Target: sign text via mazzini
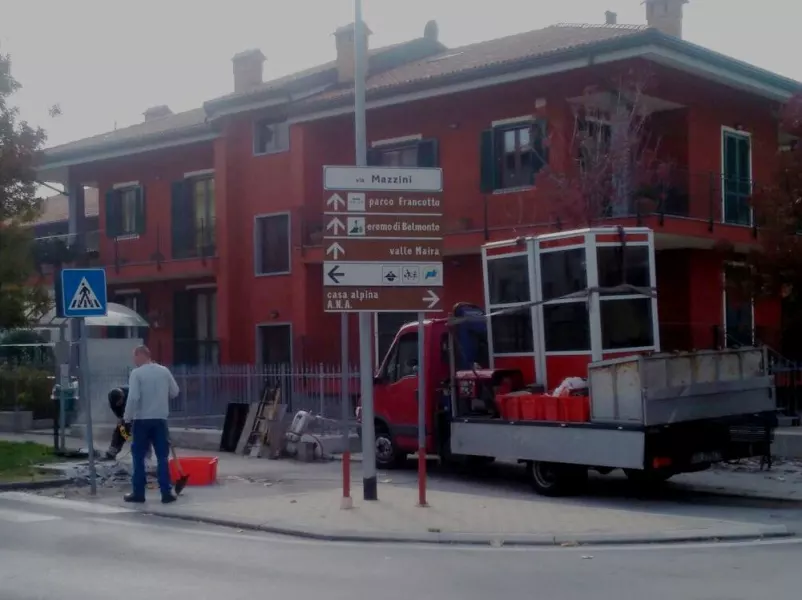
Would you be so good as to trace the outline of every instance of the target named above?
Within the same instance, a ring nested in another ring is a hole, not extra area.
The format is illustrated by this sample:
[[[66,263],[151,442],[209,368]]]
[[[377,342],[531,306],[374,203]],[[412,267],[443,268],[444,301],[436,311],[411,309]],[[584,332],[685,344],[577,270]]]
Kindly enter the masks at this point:
[[[326,312],[418,312],[442,310],[443,265],[442,260],[442,170],[438,168],[411,168],[324,166],[324,308]]]

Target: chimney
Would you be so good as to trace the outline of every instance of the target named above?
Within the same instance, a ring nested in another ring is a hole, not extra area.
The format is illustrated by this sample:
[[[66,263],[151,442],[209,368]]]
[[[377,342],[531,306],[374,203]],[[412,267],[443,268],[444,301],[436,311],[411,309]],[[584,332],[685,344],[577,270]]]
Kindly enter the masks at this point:
[[[424,30],[424,34],[423,37],[428,40],[435,42],[437,42],[439,37],[439,28],[436,20],[431,20],[426,23]]]
[[[645,0],[647,23],[649,27],[656,29],[665,34],[682,39],[683,5],[688,3],[688,0]]]
[[[160,105],[148,108],[143,114],[146,122],[165,117],[173,114],[170,108],[166,105]]]
[[[264,54],[258,49],[251,49],[239,53],[232,57],[234,80],[234,92],[238,93],[251,90],[263,83],[263,64],[265,60]]]
[[[355,79],[354,50],[355,44],[355,23],[338,28],[334,33],[336,45],[336,65],[339,83],[353,83]],[[363,21],[362,32],[362,38],[360,42],[365,58],[365,67],[367,70],[368,62],[368,36],[372,33]]]
[[[617,13],[610,11],[606,11],[605,14],[605,21],[606,25],[616,25],[617,23]]]

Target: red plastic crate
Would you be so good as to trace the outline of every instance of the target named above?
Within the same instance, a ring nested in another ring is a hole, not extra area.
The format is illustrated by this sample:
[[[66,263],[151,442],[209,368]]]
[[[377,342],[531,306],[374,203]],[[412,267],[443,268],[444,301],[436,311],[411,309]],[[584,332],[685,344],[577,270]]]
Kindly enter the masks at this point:
[[[188,486],[201,486],[210,485],[216,483],[217,477],[218,457],[193,457],[179,458],[180,465],[185,475],[189,475],[187,483]],[[175,459],[170,458],[169,467],[171,480],[174,484],[180,475],[175,464]]]

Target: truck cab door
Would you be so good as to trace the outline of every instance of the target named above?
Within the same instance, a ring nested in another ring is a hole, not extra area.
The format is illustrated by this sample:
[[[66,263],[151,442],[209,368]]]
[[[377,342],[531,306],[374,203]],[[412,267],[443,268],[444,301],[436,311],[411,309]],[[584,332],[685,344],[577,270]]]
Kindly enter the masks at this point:
[[[413,452],[417,446],[417,413],[418,367],[417,363],[418,343],[418,332],[408,332],[398,337],[390,350],[374,387],[374,394],[377,416],[386,420],[397,448]]]

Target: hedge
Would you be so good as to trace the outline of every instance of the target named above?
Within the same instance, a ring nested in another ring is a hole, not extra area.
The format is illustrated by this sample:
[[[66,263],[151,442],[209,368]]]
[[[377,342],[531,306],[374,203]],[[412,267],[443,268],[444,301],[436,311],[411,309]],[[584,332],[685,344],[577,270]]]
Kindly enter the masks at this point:
[[[0,365],[0,411],[14,411],[18,406],[19,410],[33,411],[33,419],[51,419],[56,417],[55,404],[50,398],[54,382],[52,374],[48,371],[22,366],[11,368],[5,365]]]

